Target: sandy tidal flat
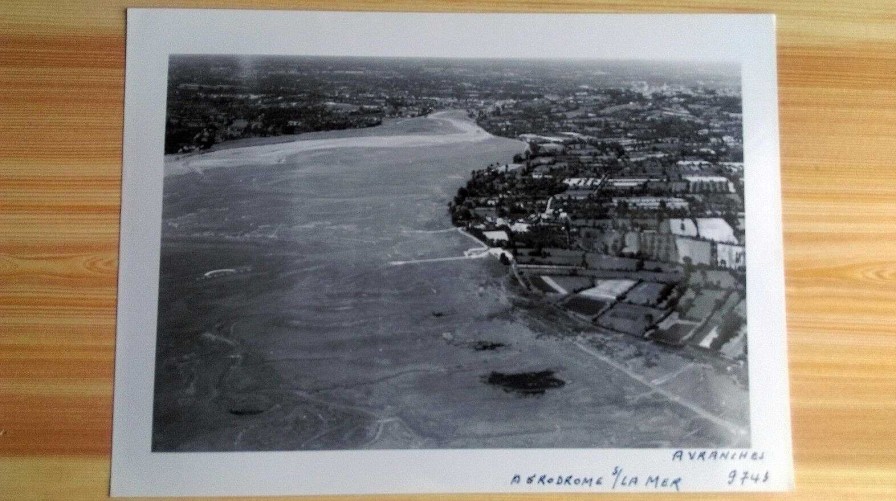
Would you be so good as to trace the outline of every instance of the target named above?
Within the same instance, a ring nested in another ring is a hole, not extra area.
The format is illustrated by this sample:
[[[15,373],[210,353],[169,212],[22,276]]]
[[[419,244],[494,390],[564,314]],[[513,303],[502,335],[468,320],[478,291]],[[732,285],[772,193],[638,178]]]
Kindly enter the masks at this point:
[[[375,128],[292,142],[224,150],[174,159],[166,162],[153,444],[158,451],[568,447],[728,447],[749,445],[749,405],[741,368],[621,335],[603,334],[577,324],[522,291],[505,268],[492,258],[425,261],[460,256],[477,244],[451,227],[446,205],[474,168],[509,161],[524,145],[489,135],[455,112],[393,122],[379,130]],[[519,392],[488,383],[498,375],[547,372],[561,382],[542,392]],[[207,276],[210,270],[233,270]]]

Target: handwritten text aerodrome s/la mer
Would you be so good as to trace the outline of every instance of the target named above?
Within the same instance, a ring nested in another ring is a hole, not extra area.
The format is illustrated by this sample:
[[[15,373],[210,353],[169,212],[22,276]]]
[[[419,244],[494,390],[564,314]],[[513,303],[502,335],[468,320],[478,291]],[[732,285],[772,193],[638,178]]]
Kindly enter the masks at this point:
[[[592,477],[570,475],[536,474],[525,476],[518,474],[514,475],[511,480],[511,485],[521,484],[519,485],[554,487],[594,487],[598,489],[611,490],[633,489],[637,488],[646,489],[668,490],[677,492],[681,490],[682,477],[668,477],[661,475],[634,475],[624,471],[622,467],[616,465],[609,476],[590,476]]]

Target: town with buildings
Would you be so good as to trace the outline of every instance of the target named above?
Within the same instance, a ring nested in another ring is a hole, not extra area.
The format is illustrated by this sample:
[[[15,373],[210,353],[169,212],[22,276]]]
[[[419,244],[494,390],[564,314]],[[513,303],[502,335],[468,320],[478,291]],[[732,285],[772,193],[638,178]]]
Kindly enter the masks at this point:
[[[493,164],[474,172],[449,206],[454,223],[508,254],[502,261],[513,266],[521,283],[565,312],[600,329],[640,337],[675,346],[688,345],[736,360],[746,360],[745,243],[741,114],[733,99],[737,93],[688,87],[650,86],[642,82],[611,91],[583,87],[565,95],[548,96],[539,101],[542,119],[531,121],[533,103],[506,101],[477,117],[481,126],[499,135],[511,132],[530,146],[524,153],[504,164]]]

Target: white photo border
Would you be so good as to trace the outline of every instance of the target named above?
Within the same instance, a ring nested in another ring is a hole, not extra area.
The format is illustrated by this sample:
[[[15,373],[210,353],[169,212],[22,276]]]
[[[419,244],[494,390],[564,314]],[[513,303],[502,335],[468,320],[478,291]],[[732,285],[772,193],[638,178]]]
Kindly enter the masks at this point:
[[[635,474],[682,478],[680,489],[688,491],[789,490],[793,484],[786,336],[774,15],[447,14],[153,9],[128,9],[123,170],[111,491],[112,496],[333,494],[610,491],[614,466]],[[713,461],[674,457],[674,449],[517,449],[165,453],[151,453],[166,101],[170,54],[333,55],[363,56],[581,58],[585,59],[715,61],[741,64],[746,198],[749,388],[752,459]],[[526,482],[532,474],[604,479],[601,486],[580,482],[572,486]],[[731,471],[771,472],[766,482],[728,483]],[[627,491],[653,491],[643,484]]]

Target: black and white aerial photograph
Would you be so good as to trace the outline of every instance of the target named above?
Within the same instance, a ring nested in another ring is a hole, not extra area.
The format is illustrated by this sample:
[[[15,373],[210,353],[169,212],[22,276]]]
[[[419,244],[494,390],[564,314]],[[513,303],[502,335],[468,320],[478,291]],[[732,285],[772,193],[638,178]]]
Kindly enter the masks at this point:
[[[742,118],[739,64],[662,61],[209,55],[171,55],[168,67],[163,206],[152,434],[152,451],[280,451],[374,449],[608,448],[742,448],[750,446]]]

